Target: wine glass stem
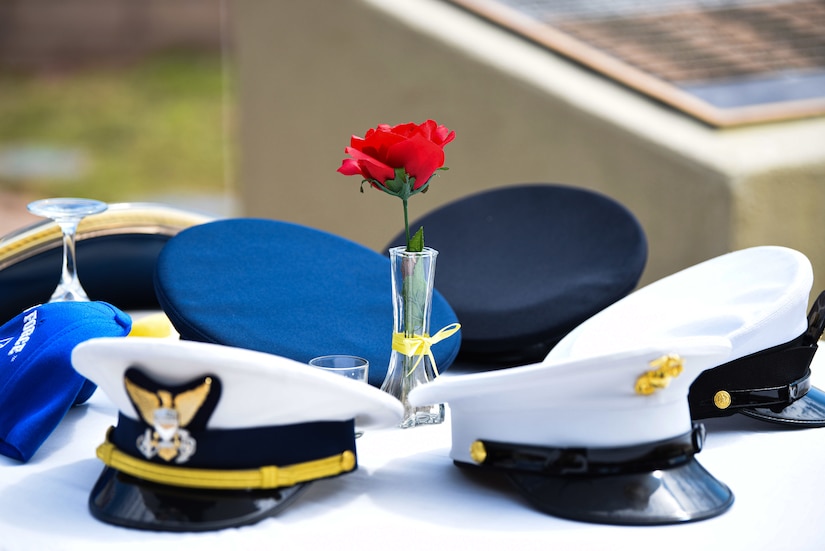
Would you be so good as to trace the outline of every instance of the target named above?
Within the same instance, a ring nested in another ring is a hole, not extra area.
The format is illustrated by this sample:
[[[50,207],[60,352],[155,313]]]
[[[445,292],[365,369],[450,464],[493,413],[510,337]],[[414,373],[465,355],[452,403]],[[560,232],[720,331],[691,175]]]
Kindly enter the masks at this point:
[[[52,300],[89,300],[81,285],[77,276],[76,265],[76,233],[79,222],[75,220],[70,221],[57,221],[63,233],[63,263],[60,283],[52,297]]]

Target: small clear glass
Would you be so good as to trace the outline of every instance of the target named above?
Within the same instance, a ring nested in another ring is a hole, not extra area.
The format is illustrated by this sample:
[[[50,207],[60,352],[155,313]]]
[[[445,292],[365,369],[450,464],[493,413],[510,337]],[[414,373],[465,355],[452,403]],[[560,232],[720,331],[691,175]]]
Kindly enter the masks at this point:
[[[368,383],[368,376],[369,364],[368,360],[357,356],[332,354],[314,358],[309,361],[309,365],[323,370],[361,382]],[[358,438],[364,433],[356,428],[355,437]]]
[[[368,376],[369,362],[365,359],[360,357],[349,355],[327,355],[310,359],[309,365],[352,379],[364,382],[368,382]]]
[[[77,227],[82,219],[86,216],[103,212],[108,208],[108,204],[96,200],[80,198],[50,198],[29,203],[27,208],[31,213],[54,220],[61,228],[63,239],[63,257],[61,278],[54,292],[48,302],[77,301],[88,301],[89,299],[79,280],[77,273],[75,248]]]

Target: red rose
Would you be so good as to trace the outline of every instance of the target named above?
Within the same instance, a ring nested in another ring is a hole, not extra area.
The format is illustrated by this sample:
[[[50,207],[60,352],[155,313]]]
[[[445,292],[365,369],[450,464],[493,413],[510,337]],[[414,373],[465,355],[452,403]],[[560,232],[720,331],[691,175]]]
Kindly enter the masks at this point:
[[[363,183],[367,182],[373,187],[402,200],[407,251],[420,252],[424,248],[423,227],[411,236],[408,218],[408,199],[413,195],[427,190],[431,178],[436,170],[447,170],[443,167],[445,156],[442,148],[454,139],[456,133],[430,119],[421,124],[409,123],[393,126],[382,124],[367,131],[364,138],[352,136],[350,146],[344,150],[351,157],[344,160],[338,172],[345,175],[361,175],[363,179],[361,189],[363,193]]]
[[[393,126],[382,124],[367,131],[364,138],[352,135],[350,147],[344,149],[351,158],[345,159],[338,171],[345,175],[360,175],[374,187],[395,195],[402,191],[402,182],[398,182],[398,176],[405,175],[411,185],[410,192],[422,191],[436,170],[442,168],[445,160],[443,147],[454,139],[456,133],[430,119],[421,124],[409,123]]]

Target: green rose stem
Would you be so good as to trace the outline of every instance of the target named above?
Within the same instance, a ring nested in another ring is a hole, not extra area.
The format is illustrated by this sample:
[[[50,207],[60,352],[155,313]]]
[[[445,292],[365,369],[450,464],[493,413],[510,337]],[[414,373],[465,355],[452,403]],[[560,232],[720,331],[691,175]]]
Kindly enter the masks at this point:
[[[405,304],[405,337],[410,338],[414,336],[414,331],[411,304],[408,299]],[[406,239],[406,250],[411,252],[411,240],[409,228],[408,213],[408,198],[402,198]],[[403,281],[403,285],[402,292],[406,298],[409,299],[409,292],[408,288],[409,278],[405,277]],[[409,372],[408,365],[404,365],[405,372]],[[411,358],[407,357],[404,364],[407,364]],[[409,270],[410,275],[414,271],[414,267]],[[407,261],[413,262],[413,259],[404,259]],[[408,269],[405,265],[404,270]]]
[[[423,193],[428,189],[429,181],[418,189],[414,188],[415,178],[409,176],[403,167],[395,169],[396,178],[387,180],[382,184],[376,180],[366,179],[362,181],[361,191],[363,194],[363,184],[368,183],[386,193],[400,198],[402,203],[405,231],[406,251],[411,252],[422,252],[424,247],[423,226],[414,235],[410,235],[408,208],[408,201],[410,197],[418,193]],[[411,265],[404,267],[405,276],[403,280],[402,294],[405,298],[405,310],[404,314],[405,326],[405,337],[410,338],[414,336],[417,325],[417,320],[423,317],[423,311],[416,315],[416,308],[412,307],[417,304],[413,294],[420,285],[418,281],[410,281],[415,275],[415,260],[412,258],[403,260]]]
[[[418,306],[414,293],[418,282],[413,280],[416,271],[415,258],[408,258],[403,261],[407,265],[403,267],[404,275],[402,291],[405,298],[405,338],[413,338],[418,325],[417,320],[423,317],[423,311],[416,316],[416,310],[413,306]],[[408,211],[408,200],[410,196],[420,191],[426,191],[426,184],[419,190],[413,191],[414,178],[410,178],[404,172],[402,178],[403,183],[398,195],[402,201],[405,228],[406,248],[407,252],[423,252],[423,226],[411,237],[410,233]],[[412,358],[407,357],[404,363],[408,363]],[[408,371],[407,366],[404,371]]]
[[[408,216],[408,198],[402,198],[403,211],[404,217],[405,232],[406,242],[406,249],[411,252],[410,245],[411,236],[410,235]]]

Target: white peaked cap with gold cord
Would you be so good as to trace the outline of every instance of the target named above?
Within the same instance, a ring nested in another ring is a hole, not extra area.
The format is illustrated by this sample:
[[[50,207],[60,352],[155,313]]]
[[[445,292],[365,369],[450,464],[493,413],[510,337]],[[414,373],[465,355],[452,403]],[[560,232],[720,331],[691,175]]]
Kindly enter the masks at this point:
[[[118,409],[117,424],[109,430],[96,452],[105,467],[91,493],[88,505],[93,516],[105,522],[136,529],[174,531],[207,531],[255,523],[287,507],[309,483],[345,474],[357,468],[354,423],[365,429],[393,426],[399,422],[404,411],[400,401],[366,384],[320,370],[293,360],[261,352],[213,344],[153,338],[93,339],[76,346],[71,357],[75,369],[98,385]]]

